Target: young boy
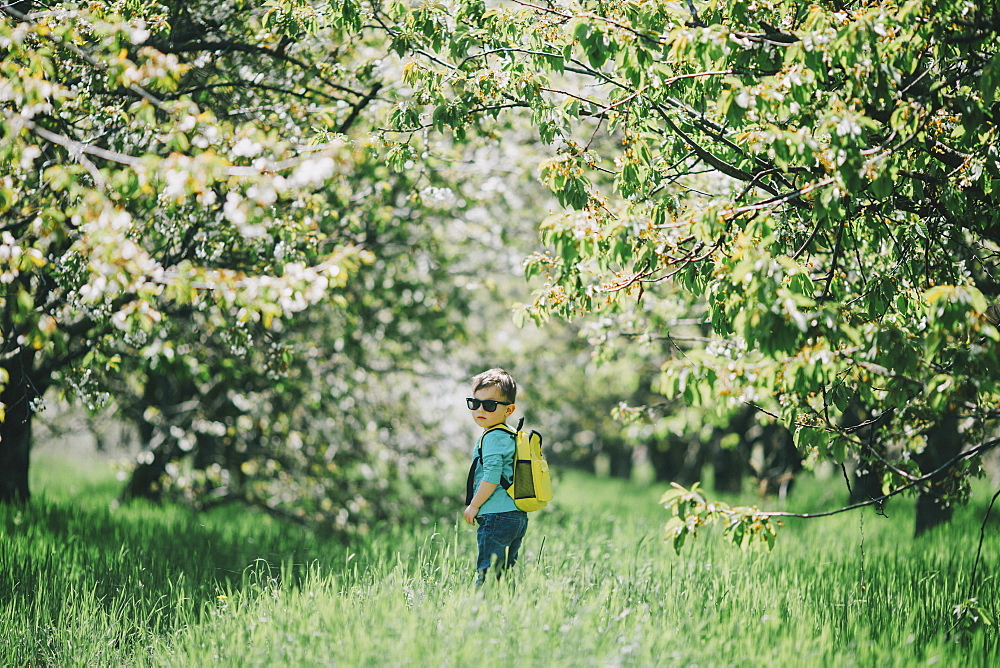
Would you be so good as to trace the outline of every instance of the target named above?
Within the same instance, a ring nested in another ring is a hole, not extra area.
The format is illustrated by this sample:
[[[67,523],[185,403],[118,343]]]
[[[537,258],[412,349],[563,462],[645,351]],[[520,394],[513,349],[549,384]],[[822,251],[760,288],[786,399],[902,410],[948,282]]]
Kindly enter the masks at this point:
[[[466,522],[471,525],[479,523],[478,534],[477,587],[482,585],[492,561],[496,558],[497,578],[507,569],[516,563],[518,552],[528,524],[527,513],[518,509],[500,482],[512,480],[515,443],[513,432],[504,429],[506,418],[514,412],[517,388],[514,379],[503,369],[495,368],[476,375],[472,380],[473,396],[466,401],[475,421],[484,431],[477,441],[473,454],[473,463],[470,470],[467,506],[463,514]]]

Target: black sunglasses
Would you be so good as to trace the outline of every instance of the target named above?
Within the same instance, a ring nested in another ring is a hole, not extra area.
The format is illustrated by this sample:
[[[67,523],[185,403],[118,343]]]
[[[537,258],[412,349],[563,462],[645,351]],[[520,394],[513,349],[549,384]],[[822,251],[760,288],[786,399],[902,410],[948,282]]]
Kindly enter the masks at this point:
[[[491,413],[495,411],[499,405],[503,405],[507,406],[512,404],[508,402],[493,400],[482,400],[474,398],[466,398],[467,403],[469,410],[477,410],[481,405],[485,411]]]

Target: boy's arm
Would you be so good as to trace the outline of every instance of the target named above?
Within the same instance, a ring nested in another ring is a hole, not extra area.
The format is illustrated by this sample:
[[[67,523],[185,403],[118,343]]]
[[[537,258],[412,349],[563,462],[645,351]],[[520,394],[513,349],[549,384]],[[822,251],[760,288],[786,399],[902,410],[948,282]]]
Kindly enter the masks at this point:
[[[482,451],[483,478],[471,502],[462,515],[468,524],[474,524],[480,508],[490,497],[499,485],[505,456],[513,457],[513,441],[508,437],[504,439],[505,432],[496,430],[485,435],[482,442]]]
[[[484,480],[480,484],[471,502],[464,511],[463,516],[465,520],[468,524],[473,525],[480,508],[490,497],[498,486],[497,484],[488,482]]]

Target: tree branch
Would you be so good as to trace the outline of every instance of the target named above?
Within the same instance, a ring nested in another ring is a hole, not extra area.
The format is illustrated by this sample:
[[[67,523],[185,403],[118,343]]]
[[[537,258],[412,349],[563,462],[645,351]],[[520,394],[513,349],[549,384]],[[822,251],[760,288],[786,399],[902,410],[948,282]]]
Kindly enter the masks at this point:
[[[956,455],[934,470],[882,495],[868,500],[833,510],[817,513],[797,513],[778,511],[765,511],[758,514],[768,517],[791,517],[805,519],[811,519],[831,516],[868,506],[882,504],[888,499],[932,479],[961,461],[975,456],[1000,446],[1000,437],[985,442],[971,449]]]
[[[201,52],[234,51],[265,56],[294,65],[306,71],[315,73],[315,69],[308,63],[283,53],[255,45],[225,40],[205,41],[189,42],[175,45],[150,43],[150,46],[165,54],[177,54]],[[332,89],[358,97],[363,97],[362,93],[324,78],[316,76],[317,78]]]
[[[274,92],[283,93],[295,97],[309,99],[309,95],[303,92],[298,92],[277,86],[247,81],[229,81],[202,85],[178,91],[169,97],[172,99],[177,99],[183,96],[199,92],[208,91],[218,88],[252,88]],[[306,91],[327,97],[332,97],[307,88]]]
[[[754,180],[754,175],[726,162],[698,144],[695,140],[677,126],[662,107],[658,104],[653,104],[653,107],[672,131],[684,140],[701,159],[724,174],[737,180],[746,182]],[[761,188],[777,197],[778,193],[761,183]]]
[[[337,130],[338,133],[345,134],[357,118],[362,110],[372,101],[381,89],[383,84],[380,82],[376,82],[368,93],[359,101],[354,105],[350,113],[340,125]]]
[[[75,140],[48,130],[29,119],[5,110],[4,115],[8,123],[15,125],[19,123],[37,136],[51,143],[61,146],[80,159],[83,155],[88,154],[112,162],[130,166],[134,168],[138,167],[143,163],[139,158],[129,155],[120,153]]]
[[[972,570],[970,574],[969,589],[967,598],[972,598],[972,589],[975,583],[975,579],[981,558],[983,544],[985,539],[986,526],[993,508],[1000,494],[1000,489],[998,489],[991,499],[981,525],[980,532],[980,537],[976,556]]]

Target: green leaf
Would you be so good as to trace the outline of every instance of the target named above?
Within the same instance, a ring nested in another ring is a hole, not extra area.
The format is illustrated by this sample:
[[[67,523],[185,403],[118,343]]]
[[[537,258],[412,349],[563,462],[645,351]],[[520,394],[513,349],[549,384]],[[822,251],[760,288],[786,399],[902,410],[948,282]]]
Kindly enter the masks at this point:
[[[675,553],[679,554],[682,549],[685,542],[686,537],[689,531],[686,526],[678,531],[674,536],[673,541],[673,546]]]

